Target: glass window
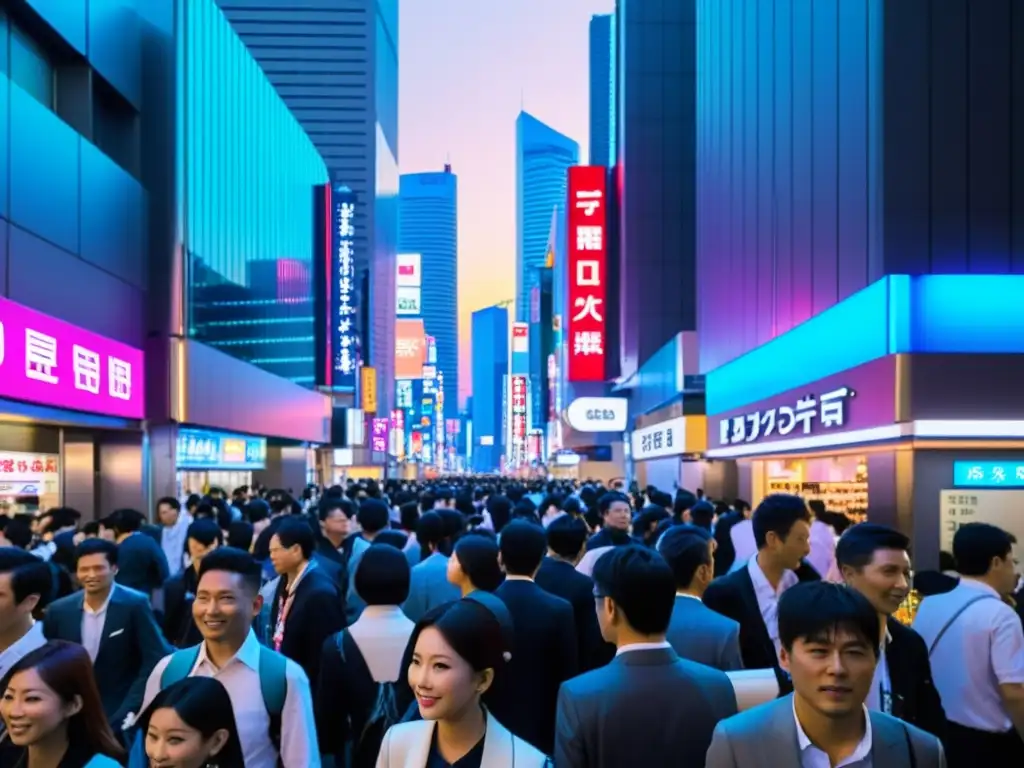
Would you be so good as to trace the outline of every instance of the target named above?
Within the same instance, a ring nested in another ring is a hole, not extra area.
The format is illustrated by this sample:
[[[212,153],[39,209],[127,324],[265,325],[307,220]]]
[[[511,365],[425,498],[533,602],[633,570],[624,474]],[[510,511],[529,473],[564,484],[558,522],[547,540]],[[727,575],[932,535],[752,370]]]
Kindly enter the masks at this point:
[[[10,59],[10,74],[13,81],[47,107],[53,110],[55,105],[55,71],[52,61],[44,48],[20,28],[12,24],[11,28]]]

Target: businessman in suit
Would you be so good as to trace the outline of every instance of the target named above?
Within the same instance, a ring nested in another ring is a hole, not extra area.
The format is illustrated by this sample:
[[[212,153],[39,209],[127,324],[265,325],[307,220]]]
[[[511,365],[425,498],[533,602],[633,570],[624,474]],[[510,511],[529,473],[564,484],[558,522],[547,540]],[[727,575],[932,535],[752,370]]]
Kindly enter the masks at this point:
[[[673,571],[676,587],[676,597],[666,639],[681,657],[724,671],[743,669],[739,640],[740,627],[737,622],[703,605],[702,597],[713,577],[715,541],[708,530],[692,525],[672,527],[662,536],[657,545],[658,550]]]
[[[522,520],[515,520],[502,530],[499,542],[499,557],[507,579],[495,592],[509,609],[514,627],[514,643],[510,660],[500,682],[495,685],[490,705],[494,716],[514,734],[549,756],[553,750],[556,707],[559,685],[577,674],[579,667],[575,617],[570,603],[545,591],[534,580],[548,549],[545,532],[541,524]]]
[[[167,559],[161,546],[159,535],[155,536],[150,535],[143,529],[147,524],[143,515],[135,509],[119,509],[103,520],[102,525],[112,531],[119,550],[116,583],[142,593],[151,598],[157,591],[161,590],[170,575]]]
[[[927,646],[924,639],[913,629],[892,618],[910,591],[911,565],[908,553],[909,539],[899,531],[874,523],[861,523],[846,530],[836,546],[836,559],[845,584],[860,593],[875,607],[880,619],[879,658],[873,682],[866,701],[868,708],[893,715],[924,730],[941,739],[946,735],[946,716],[937,690],[933,681]]]
[[[411,569],[409,596],[403,606],[403,611],[409,619],[415,622],[433,608],[461,597],[459,589],[447,581],[448,562],[446,533],[443,520],[437,512],[426,512],[420,518],[417,525],[417,538],[424,552],[430,553],[424,560]]]
[[[535,577],[536,584],[548,592],[569,602],[573,607],[577,636],[580,671],[587,671],[608,663],[614,657],[615,647],[604,640],[601,635],[594,606],[592,579],[576,570],[576,566],[585,552],[586,542],[589,532],[584,520],[563,514],[551,521],[546,530],[548,552]]]
[[[666,639],[677,588],[672,570],[658,553],[637,544],[613,549],[596,563],[594,574],[596,607],[603,636],[618,647],[616,658],[605,667],[591,671],[562,684],[558,699],[554,761],[559,768],[618,768],[623,765],[650,768],[702,765],[717,723],[738,711],[733,687],[725,673],[679,657]]]
[[[882,626],[876,609],[857,591],[821,581],[796,585],[779,600],[778,615],[781,662],[792,678],[794,693],[746,711],[718,724],[707,757],[706,768],[773,768],[777,766],[868,765],[877,768],[945,768],[943,746],[934,736],[887,714],[865,708],[865,702],[873,682],[879,651],[878,639]]]
[[[114,543],[101,539],[86,539],[76,549],[76,575],[84,590],[55,601],[44,614],[43,631],[47,639],[59,639],[82,644],[92,659],[104,710],[112,727],[118,733],[127,714],[139,712],[148,676],[158,661],[170,652],[152,612],[147,596],[115,583],[119,550]]]
[[[759,504],[752,517],[752,525],[758,552],[744,565],[725,576],[715,579],[704,592],[704,605],[740,624],[740,649],[744,667],[748,669],[779,668],[779,646],[777,612],[779,597],[787,590],[801,581],[821,578],[803,560],[809,552],[810,515],[803,498],[785,494],[774,494],[767,497]],[[780,682],[788,693],[787,676],[781,674]]]

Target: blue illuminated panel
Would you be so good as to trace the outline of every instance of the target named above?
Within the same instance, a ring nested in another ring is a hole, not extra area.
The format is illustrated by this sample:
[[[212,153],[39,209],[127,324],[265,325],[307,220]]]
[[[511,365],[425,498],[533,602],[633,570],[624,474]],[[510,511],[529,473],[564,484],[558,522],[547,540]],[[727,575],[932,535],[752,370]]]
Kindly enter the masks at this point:
[[[197,429],[181,429],[178,434],[176,467],[181,470],[196,469],[250,470],[261,470],[265,468],[267,443],[266,439]]]
[[[331,267],[328,275],[330,304],[330,321],[332,325],[332,385],[337,389],[354,390],[356,382],[356,371],[359,358],[358,293],[356,286],[356,256],[354,246],[356,236],[355,221],[356,194],[346,186],[338,185],[334,188],[331,198]]]
[[[1024,488],[1024,461],[997,462],[989,461],[976,462],[962,461],[955,461],[954,466],[954,487],[993,488]]]

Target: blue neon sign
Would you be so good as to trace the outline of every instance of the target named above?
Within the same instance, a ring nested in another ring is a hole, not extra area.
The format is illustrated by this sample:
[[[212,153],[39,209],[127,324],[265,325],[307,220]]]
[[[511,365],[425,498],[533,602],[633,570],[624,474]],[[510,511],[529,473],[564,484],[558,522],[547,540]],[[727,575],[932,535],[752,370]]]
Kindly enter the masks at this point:
[[[954,487],[993,488],[1024,488],[1024,461],[1006,461],[1002,462],[990,461],[971,462],[965,461],[955,461],[954,466]]]
[[[177,447],[177,468],[182,470],[199,469],[248,470],[261,470],[265,468],[267,443],[266,439],[240,435],[195,429],[181,429],[178,434]]]
[[[337,185],[333,191],[331,215],[331,269],[328,279],[331,285],[330,298],[330,320],[332,324],[332,383],[335,388],[354,390],[359,357],[358,292],[356,284],[355,223],[356,194],[345,185]]]

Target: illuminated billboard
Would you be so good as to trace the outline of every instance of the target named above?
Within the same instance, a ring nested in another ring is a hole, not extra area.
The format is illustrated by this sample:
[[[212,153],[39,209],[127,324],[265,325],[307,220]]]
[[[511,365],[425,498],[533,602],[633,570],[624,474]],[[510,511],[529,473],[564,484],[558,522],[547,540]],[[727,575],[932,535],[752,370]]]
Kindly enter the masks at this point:
[[[423,319],[397,319],[395,326],[395,370],[394,374],[396,379],[422,379],[423,370],[427,357],[427,348],[424,324]]]
[[[606,309],[607,249],[606,239],[607,209],[606,168],[599,166],[576,166],[568,168],[568,305],[567,309],[568,363],[567,379],[571,382],[596,382],[605,380],[605,363],[607,332]]]
[[[396,259],[396,285],[400,287],[408,287],[417,288],[422,285],[422,260],[420,254],[397,254]]]
[[[398,286],[396,289],[396,314],[399,316],[417,316],[421,314],[421,287]]]

